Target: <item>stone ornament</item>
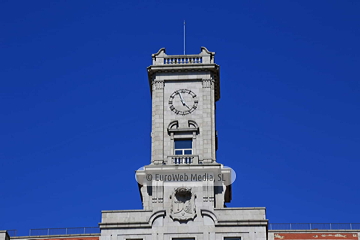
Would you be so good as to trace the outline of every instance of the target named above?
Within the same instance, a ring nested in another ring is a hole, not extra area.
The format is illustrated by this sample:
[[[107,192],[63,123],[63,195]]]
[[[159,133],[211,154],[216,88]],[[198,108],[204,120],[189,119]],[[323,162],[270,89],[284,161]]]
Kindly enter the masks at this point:
[[[183,187],[178,187],[180,188],[176,188],[172,195],[170,196],[171,202],[170,217],[174,220],[184,221],[191,220],[195,219],[196,215],[196,211],[195,202],[196,195],[192,193],[192,189],[191,188]]]

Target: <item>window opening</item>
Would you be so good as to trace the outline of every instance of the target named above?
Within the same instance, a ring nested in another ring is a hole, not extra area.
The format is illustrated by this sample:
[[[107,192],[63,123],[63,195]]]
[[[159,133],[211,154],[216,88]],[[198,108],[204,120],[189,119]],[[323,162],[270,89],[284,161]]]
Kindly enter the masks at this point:
[[[174,154],[177,155],[192,155],[192,139],[175,139],[174,142]]]

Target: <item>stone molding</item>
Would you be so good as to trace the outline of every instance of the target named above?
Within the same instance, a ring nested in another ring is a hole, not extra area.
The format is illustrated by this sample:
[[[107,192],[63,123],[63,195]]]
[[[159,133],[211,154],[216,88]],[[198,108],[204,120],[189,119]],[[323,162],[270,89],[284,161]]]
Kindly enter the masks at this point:
[[[215,224],[216,227],[221,226],[267,226],[268,224],[268,220],[230,220],[228,221],[218,221],[217,224]]]
[[[215,80],[213,79],[202,79],[202,82],[203,88],[209,88],[213,89],[214,88],[214,84]]]
[[[199,127],[195,120],[188,120],[188,125],[187,127],[179,128],[179,124],[178,120],[173,120],[175,121],[171,121],[168,126],[167,129],[168,134],[172,136],[173,137],[172,133],[181,132],[192,132],[195,137],[193,138],[196,138],[196,134],[200,133],[199,132]]]
[[[150,216],[149,223],[151,225],[153,225],[153,222],[159,217],[165,217],[166,215],[166,210],[158,210],[160,211],[156,211]]]
[[[162,80],[156,80],[152,81],[152,89],[155,90],[162,90],[164,87],[164,81]]]
[[[201,209],[200,212],[202,217],[205,216],[207,216],[211,218],[214,222],[216,225],[218,222],[217,218],[215,214],[215,213],[207,209]]]

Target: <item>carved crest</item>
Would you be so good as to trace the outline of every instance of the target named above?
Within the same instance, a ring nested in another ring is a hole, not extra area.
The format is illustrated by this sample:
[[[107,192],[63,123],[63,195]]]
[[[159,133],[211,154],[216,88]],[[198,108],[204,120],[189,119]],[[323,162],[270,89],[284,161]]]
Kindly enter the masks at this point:
[[[173,193],[170,198],[172,199],[171,204],[170,216],[173,220],[177,220],[182,221],[193,219],[196,217],[196,212],[195,201],[196,195],[195,195],[191,192],[191,188],[181,187],[177,188]]]

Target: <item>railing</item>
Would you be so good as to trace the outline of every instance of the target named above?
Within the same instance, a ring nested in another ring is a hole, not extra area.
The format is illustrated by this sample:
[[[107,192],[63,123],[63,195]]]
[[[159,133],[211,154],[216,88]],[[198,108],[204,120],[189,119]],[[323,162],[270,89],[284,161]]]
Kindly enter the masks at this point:
[[[100,233],[100,231],[99,227],[76,227],[74,228],[54,228],[34,229],[30,229],[29,234],[29,236],[48,235],[62,235],[79,234],[83,234]]]
[[[6,230],[10,237],[12,237],[17,236],[17,230]]]
[[[193,157],[190,157],[183,156],[179,157],[173,157],[173,163],[176,164],[191,164],[192,162]]]
[[[271,230],[351,230],[353,229],[360,230],[360,223],[269,223],[268,229]]]
[[[162,65],[191,64],[214,64],[214,59],[215,53],[213,52],[208,51],[205,47],[201,47],[201,51],[199,54],[183,55],[167,55],[164,48],[160,49],[157,53],[153,54],[152,55],[153,65]]]
[[[360,223],[269,223],[268,228],[270,230],[360,230]],[[76,227],[74,228],[54,228],[34,229],[30,229],[29,236],[50,235],[56,235],[85,234],[100,233],[100,227]],[[7,230],[8,234],[12,237],[17,236],[17,230]]]
[[[202,57],[196,56],[186,56],[187,55],[178,57],[171,56],[173,57],[168,57],[164,58],[164,64],[191,64],[202,63]]]
[[[171,155],[173,156],[168,156],[168,163],[171,164],[179,165],[186,164],[198,164],[198,155]]]

